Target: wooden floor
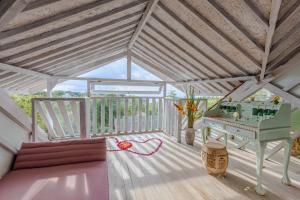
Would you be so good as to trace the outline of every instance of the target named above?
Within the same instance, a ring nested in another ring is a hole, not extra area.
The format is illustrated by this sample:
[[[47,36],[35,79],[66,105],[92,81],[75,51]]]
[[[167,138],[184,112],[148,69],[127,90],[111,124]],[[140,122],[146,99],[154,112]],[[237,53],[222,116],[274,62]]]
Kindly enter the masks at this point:
[[[196,143],[194,147],[176,143],[175,139],[160,133],[155,134],[135,135],[118,137],[121,139],[127,139],[144,140],[148,138],[157,137],[163,139],[163,144],[159,151],[153,155],[147,157],[134,154],[127,152],[108,152],[109,165],[110,199],[115,200],[131,199],[142,200],[194,200],[209,199],[240,200],[247,199],[300,200],[300,159],[294,158],[291,159],[290,170],[289,174],[292,181],[292,186],[283,185],[280,181],[282,168],[279,162],[282,158],[282,151],[270,161],[265,161],[264,167],[263,182],[268,193],[263,197],[256,194],[254,190],[255,182],[255,154],[251,147],[245,151],[234,149],[232,140],[228,148],[230,160],[226,178],[218,178],[208,175],[200,160],[200,156],[201,146],[199,137],[196,138]],[[136,146],[136,151],[147,152],[152,151],[158,143],[154,141],[146,144],[140,144]],[[115,144],[110,138],[108,147],[114,148]]]

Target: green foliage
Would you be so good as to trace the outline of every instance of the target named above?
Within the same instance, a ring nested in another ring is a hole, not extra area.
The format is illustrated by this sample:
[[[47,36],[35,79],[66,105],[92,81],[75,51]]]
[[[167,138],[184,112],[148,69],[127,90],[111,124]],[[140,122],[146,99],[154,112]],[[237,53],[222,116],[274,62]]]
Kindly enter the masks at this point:
[[[31,100],[32,98],[41,97],[45,97],[46,95],[46,93],[42,92],[40,92],[33,95],[16,95],[18,94],[11,95],[11,97],[21,109],[23,109],[26,114],[30,117],[32,116],[32,105]],[[46,130],[46,127],[40,115],[37,116],[37,121],[39,125],[42,129]]]

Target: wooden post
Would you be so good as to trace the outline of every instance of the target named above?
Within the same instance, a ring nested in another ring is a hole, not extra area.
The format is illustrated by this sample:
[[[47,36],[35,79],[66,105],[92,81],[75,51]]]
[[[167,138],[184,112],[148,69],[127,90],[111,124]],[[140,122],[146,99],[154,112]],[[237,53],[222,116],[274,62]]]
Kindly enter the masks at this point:
[[[35,142],[36,142],[36,141],[38,137],[37,138],[38,131],[36,121],[36,114],[35,105],[35,101],[33,98],[31,104],[32,102],[32,141]]]
[[[131,80],[131,66],[132,68],[131,64],[132,66],[131,60],[131,56],[130,51],[128,51],[127,56],[127,80]]]
[[[86,104],[85,106],[86,102],[83,100],[81,100],[79,104],[80,106],[80,113],[79,111],[80,115],[80,138],[85,139],[83,138],[87,138],[87,130],[86,117],[87,113],[86,108]]]
[[[182,124],[182,116],[178,111],[177,113],[177,142],[180,143],[181,143],[181,138]],[[180,99],[179,102],[177,103],[180,103]]]
[[[145,131],[148,131],[149,127],[148,125],[149,119],[149,98],[146,98],[145,113]]]

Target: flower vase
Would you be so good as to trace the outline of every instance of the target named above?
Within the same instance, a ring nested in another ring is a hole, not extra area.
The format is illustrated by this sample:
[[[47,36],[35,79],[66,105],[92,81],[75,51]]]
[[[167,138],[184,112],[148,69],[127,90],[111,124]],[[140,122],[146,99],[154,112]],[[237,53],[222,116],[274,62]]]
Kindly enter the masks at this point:
[[[189,145],[193,145],[194,144],[195,134],[195,129],[193,128],[187,128],[185,134],[186,143]]]

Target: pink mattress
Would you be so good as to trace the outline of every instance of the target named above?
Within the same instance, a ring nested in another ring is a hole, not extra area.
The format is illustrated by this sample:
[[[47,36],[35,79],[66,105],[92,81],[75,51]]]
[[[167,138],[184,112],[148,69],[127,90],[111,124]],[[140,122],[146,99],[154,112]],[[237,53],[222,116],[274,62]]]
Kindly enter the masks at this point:
[[[106,161],[97,161],[95,162],[89,162],[74,164],[30,169],[14,170],[8,173],[0,182],[0,199],[3,200],[109,200],[109,195],[107,165]]]

